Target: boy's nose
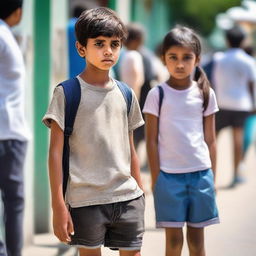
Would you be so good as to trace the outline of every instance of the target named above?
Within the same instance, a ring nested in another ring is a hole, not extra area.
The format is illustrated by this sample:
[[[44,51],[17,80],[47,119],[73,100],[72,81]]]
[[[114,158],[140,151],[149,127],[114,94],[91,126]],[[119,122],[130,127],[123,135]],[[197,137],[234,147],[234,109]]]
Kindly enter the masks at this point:
[[[108,48],[104,51],[104,56],[108,56],[112,55],[112,49],[110,47]]]

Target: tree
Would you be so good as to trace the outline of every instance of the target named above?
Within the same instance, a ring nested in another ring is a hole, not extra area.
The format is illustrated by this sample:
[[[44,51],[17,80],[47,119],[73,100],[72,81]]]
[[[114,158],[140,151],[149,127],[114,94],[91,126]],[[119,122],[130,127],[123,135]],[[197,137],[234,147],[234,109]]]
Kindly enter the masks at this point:
[[[215,25],[215,18],[217,14],[224,12],[228,9],[232,7],[241,5],[241,0],[195,0],[167,0],[169,5],[172,12],[170,17],[171,17],[173,23],[186,25],[195,29],[201,33],[202,35],[207,36],[211,33]]]

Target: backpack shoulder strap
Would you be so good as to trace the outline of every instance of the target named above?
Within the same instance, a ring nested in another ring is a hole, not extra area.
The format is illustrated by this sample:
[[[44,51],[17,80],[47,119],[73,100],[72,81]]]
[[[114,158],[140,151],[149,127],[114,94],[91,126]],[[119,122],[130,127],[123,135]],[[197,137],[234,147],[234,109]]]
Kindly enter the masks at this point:
[[[126,84],[117,80],[114,81],[117,83],[117,84],[119,88],[122,93],[127,105],[127,116],[130,112],[132,101],[132,91],[130,87]]]
[[[76,78],[71,78],[71,79],[64,81],[58,85],[63,87],[63,88],[66,101],[65,112],[65,127],[64,134],[68,136],[72,135],[73,127],[74,123],[79,104],[80,104],[81,94],[81,90],[79,80]]]
[[[75,119],[80,102],[81,96],[81,89],[79,81],[77,78],[72,78],[61,83],[57,86],[62,86],[63,88],[66,101],[65,110],[65,120],[64,137],[63,154],[62,158],[63,180],[63,195],[65,199],[66,190],[68,182],[69,176],[69,161],[70,151],[69,142],[69,138],[73,131],[73,128]]]
[[[160,116],[160,114],[163,100],[164,96],[164,92],[162,86],[160,85],[156,86],[158,87],[159,93],[159,106],[158,115],[159,113],[158,119]]]

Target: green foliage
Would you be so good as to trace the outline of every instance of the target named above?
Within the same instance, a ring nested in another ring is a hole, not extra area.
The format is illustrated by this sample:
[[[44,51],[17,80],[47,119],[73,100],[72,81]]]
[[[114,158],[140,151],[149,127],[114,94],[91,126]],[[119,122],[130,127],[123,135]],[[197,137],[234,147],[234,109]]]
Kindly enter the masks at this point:
[[[186,25],[195,29],[201,33],[202,35],[206,36],[210,34],[215,25],[215,18],[217,14],[224,12],[228,9],[232,7],[241,5],[241,0],[182,0],[165,0],[170,4],[172,23],[177,24],[181,24]]]

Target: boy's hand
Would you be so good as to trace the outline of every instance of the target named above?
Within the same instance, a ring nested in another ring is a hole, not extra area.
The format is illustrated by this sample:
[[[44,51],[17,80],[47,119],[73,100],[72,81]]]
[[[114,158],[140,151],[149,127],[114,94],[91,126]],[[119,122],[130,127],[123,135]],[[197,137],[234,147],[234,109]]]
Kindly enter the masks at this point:
[[[62,242],[64,243],[68,243],[71,242],[71,237],[69,236],[74,234],[73,223],[69,212],[65,205],[64,207],[59,208],[58,210],[56,209],[53,210],[53,227],[55,236]]]

